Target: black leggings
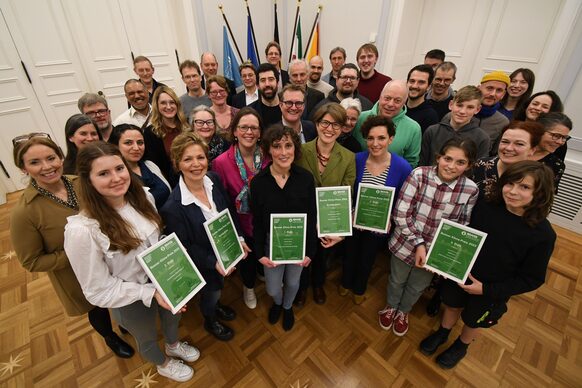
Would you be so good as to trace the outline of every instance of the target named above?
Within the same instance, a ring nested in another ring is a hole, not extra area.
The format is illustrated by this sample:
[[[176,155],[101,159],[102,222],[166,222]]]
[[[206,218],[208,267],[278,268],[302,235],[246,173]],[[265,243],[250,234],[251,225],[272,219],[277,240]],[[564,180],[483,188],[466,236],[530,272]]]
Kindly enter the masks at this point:
[[[112,327],[110,315],[109,310],[105,308],[96,307],[88,312],[88,318],[91,325],[102,337],[106,337],[110,336],[114,334]]]

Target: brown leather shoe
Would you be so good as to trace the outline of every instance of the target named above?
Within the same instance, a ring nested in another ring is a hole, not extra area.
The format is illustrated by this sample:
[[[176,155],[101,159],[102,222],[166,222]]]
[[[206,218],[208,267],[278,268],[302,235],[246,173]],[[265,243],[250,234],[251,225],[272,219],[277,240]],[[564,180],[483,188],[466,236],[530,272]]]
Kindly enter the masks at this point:
[[[306,301],[306,290],[299,290],[297,293],[297,294],[294,301],[294,305],[299,308],[303,307]]]
[[[313,295],[315,303],[320,304],[324,304],[326,301],[326,294],[323,288],[324,287],[314,287],[313,291]]]

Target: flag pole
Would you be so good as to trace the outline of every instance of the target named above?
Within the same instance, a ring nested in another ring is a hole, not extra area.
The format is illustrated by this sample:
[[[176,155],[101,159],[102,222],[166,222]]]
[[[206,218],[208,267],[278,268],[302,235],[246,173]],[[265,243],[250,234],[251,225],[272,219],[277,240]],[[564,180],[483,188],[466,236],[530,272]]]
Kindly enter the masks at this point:
[[[293,32],[291,41],[291,45],[288,63],[291,62],[293,50],[294,42],[295,39],[294,39],[296,32],[297,26],[297,22],[299,15],[300,8],[300,4],[301,0],[298,0],[297,2],[297,6],[294,24]]]
[[[306,47],[306,51],[309,51],[314,32],[315,29],[319,18],[322,7],[321,3],[318,7],[318,8],[314,22],[309,36],[308,43]]]
[[[226,26],[235,46],[237,52],[241,61],[241,63],[244,62],[240,51],[238,46],[231,29],[229,23],[223,10],[223,6],[221,5],[218,6],[225,22]]]
[[[259,63],[261,62],[257,44],[257,42],[253,25],[251,13],[248,3],[248,0],[245,0],[246,8],[247,8],[247,12],[249,19],[252,36],[254,42],[256,55],[257,55],[257,59]]]
[[[274,21],[275,25],[274,30],[274,35],[273,40],[277,42],[277,43],[281,43],[279,41],[278,19],[277,12],[277,2],[278,1],[274,0]]]

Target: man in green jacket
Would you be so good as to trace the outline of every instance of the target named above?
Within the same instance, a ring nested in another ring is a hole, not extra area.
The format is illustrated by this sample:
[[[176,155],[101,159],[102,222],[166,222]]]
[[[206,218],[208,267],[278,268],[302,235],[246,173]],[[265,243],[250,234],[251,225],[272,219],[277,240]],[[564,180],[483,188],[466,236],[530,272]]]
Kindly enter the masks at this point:
[[[385,85],[381,93],[379,101],[370,110],[362,112],[360,116],[353,132],[353,136],[362,146],[363,150],[367,150],[367,143],[361,134],[360,127],[367,118],[371,116],[380,115],[391,119],[396,127],[396,133],[388,150],[406,159],[414,169],[418,164],[421,145],[421,132],[420,125],[415,121],[407,116],[405,103],[408,95],[408,89],[405,80],[392,80]]]

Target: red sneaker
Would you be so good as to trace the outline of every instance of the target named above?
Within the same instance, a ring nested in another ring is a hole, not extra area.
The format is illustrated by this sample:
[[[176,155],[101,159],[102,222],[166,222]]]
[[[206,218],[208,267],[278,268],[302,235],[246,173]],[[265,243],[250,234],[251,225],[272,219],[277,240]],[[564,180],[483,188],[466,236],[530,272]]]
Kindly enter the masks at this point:
[[[405,312],[398,311],[395,317],[394,318],[393,331],[395,335],[400,336],[404,336],[407,332],[409,328],[408,315],[408,313],[403,313]]]
[[[385,309],[382,310],[378,312],[379,318],[379,324],[384,330],[388,330],[392,327],[397,310],[386,305]]]

